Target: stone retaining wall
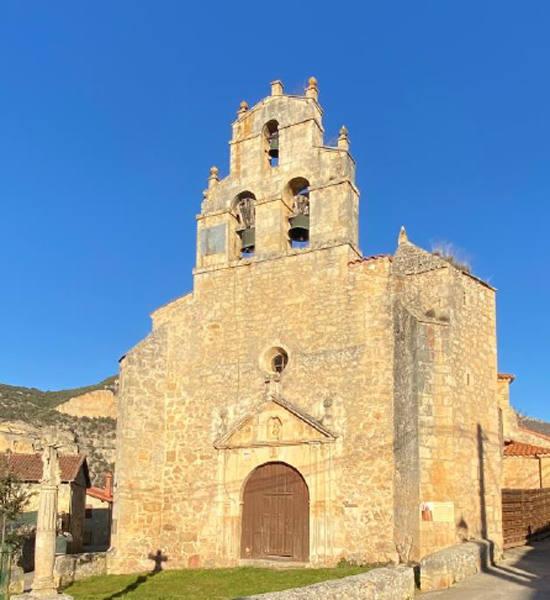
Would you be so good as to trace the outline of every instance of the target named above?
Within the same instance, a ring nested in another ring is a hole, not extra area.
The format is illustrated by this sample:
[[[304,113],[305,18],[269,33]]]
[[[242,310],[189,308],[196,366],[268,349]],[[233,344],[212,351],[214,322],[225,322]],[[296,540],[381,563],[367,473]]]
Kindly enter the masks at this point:
[[[469,576],[476,574],[491,562],[491,542],[480,540],[465,543],[444,549],[423,558],[420,562],[420,586],[422,591],[427,591],[447,588]]]
[[[59,581],[59,585],[62,587],[68,586],[75,581],[96,575],[103,575],[107,573],[106,562],[106,552],[98,552],[96,553],[86,553],[70,555],[60,555],[56,557],[55,564],[55,574]]]
[[[239,600],[340,600],[344,599],[357,600],[413,600],[415,591],[414,572],[412,568],[403,566],[388,568],[378,568],[363,574],[323,582],[299,588],[288,589],[283,591],[243,597]]]

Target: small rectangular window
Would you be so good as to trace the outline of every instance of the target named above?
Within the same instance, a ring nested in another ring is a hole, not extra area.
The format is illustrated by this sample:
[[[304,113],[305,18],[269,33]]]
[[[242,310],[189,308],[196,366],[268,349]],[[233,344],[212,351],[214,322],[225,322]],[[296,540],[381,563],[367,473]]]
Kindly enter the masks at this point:
[[[504,429],[503,412],[502,408],[498,408],[498,425],[499,439],[500,447],[503,448],[504,446]]]

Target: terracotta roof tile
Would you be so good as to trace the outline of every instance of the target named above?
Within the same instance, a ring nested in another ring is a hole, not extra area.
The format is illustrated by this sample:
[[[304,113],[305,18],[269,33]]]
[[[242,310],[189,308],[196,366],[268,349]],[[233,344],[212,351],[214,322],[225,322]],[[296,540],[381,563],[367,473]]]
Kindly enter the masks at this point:
[[[86,490],[86,494],[97,499],[113,503],[113,494],[109,491],[104,488],[92,487]]]
[[[542,456],[550,456],[550,447],[543,447],[515,441],[511,441],[506,443],[504,450],[504,455],[508,457],[511,456],[535,457]]]
[[[39,482],[42,477],[42,458],[40,453],[17,453],[10,452],[6,453],[2,453],[2,457],[7,459],[9,468],[20,480],[30,482]],[[62,482],[71,482],[76,479],[81,468],[84,468],[85,476],[86,480],[89,481],[88,470],[86,460],[86,456],[81,453],[76,455],[60,455],[59,460]]]

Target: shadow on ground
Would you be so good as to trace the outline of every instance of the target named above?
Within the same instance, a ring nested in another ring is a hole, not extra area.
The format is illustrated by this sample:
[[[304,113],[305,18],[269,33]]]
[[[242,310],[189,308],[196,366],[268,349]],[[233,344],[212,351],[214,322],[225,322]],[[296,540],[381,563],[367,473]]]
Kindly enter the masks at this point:
[[[115,600],[119,598],[122,598],[127,594],[134,591],[150,579],[159,573],[163,570],[162,566],[163,562],[167,562],[168,558],[158,549],[155,553],[149,553],[148,558],[154,562],[154,568],[150,573],[138,576],[134,582],[128,585],[123,589],[105,598],[104,600]]]
[[[420,595],[427,600],[497,600],[550,600],[550,538],[507,551],[504,560],[497,564],[491,561],[489,556],[484,562],[481,573],[465,580],[450,589]]]

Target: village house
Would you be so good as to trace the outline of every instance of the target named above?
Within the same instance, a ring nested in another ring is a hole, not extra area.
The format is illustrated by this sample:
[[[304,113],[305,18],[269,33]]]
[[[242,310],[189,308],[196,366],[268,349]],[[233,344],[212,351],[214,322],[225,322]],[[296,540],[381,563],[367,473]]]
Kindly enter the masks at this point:
[[[503,544],[505,548],[521,545],[536,539],[540,535],[546,535],[550,527],[550,437],[540,432],[524,426],[523,421],[510,405],[510,387],[515,379],[515,375],[502,373],[498,377],[498,409],[500,433],[503,444],[503,477],[502,488]]]
[[[550,488],[550,439],[545,440],[543,438],[539,443],[546,441],[547,446],[537,445],[522,442],[514,441],[505,442],[504,455],[504,487],[518,489],[541,489]]]
[[[209,567],[280,562],[325,566],[341,561],[374,562],[417,560],[432,552],[470,538],[492,539],[497,556],[502,548],[503,418],[497,364],[495,289],[459,264],[414,245],[402,228],[394,255],[363,256],[358,239],[359,194],[348,132],[343,126],[335,146],[325,144],[318,84],[312,77],[303,95],[285,95],[281,81],[272,82],[270,95],[251,107],[242,102],[232,128],[229,174],[222,178],[213,166],[197,220],[197,246],[193,290],[152,313],[153,331],[121,359],[118,403],[116,475],[110,572],[133,572],[151,568],[151,557],[161,551],[166,568]]]
[[[112,474],[108,473],[104,475],[104,483],[103,487],[93,486],[86,490],[86,499],[84,533],[84,549],[87,551],[102,551],[107,550],[110,544],[113,496],[112,493]]]
[[[498,388],[499,420],[504,447],[503,476],[503,488],[510,489],[539,489],[550,488],[550,437],[544,434],[522,426],[516,412],[510,404],[510,387],[515,379],[515,375],[500,373],[498,377]]]

